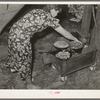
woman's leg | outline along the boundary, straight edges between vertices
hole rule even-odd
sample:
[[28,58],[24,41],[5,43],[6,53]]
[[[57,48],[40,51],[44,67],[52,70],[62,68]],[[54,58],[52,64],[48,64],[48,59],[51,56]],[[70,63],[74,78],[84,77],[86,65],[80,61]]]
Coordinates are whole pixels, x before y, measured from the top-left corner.
[[[32,47],[30,42],[29,42],[23,47],[25,47],[25,51],[27,55],[28,53],[27,58],[27,60],[24,59],[24,62],[27,62],[28,60],[28,66],[26,68],[29,74],[26,74],[26,85],[27,89],[39,89],[41,88],[32,84],[32,79],[31,81],[32,77],[32,75],[31,77],[33,69],[34,55],[32,53]],[[33,52],[34,54],[34,51]],[[27,73],[27,72],[26,71],[26,73]]]

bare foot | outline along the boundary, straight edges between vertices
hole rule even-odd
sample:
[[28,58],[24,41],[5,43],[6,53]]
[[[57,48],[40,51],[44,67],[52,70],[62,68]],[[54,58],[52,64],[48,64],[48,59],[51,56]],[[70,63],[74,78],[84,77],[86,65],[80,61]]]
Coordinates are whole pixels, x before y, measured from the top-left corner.
[[37,72],[35,71],[32,72],[32,77],[35,77],[37,74]]
[[32,72],[32,76],[31,81],[34,82],[34,77],[40,73],[41,71],[39,69],[38,71],[34,71]]

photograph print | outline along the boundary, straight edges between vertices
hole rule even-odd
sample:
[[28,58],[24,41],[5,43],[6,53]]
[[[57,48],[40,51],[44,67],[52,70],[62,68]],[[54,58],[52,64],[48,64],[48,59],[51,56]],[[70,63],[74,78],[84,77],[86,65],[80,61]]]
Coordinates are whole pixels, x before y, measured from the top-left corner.
[[9,89],[13,90],[20,89],[26,89],[41,90],[45,89],[49,90],[56,89],[67,90],[72,89],[70,90],[79,89],[79,90],[86,89],[100,89],[100,45],[100,5],[98,4],[86,5],[88,4],[2,4],[1,2],[0,7],[0,89]]

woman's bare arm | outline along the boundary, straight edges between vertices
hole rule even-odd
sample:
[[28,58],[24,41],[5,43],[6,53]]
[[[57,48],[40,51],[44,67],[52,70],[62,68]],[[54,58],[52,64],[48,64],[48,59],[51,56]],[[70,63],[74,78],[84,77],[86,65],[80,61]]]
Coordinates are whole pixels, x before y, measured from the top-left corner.
[[79,42],[79,40],[70,33],[67,31],[61,26],[60,26],[54,30],[56,30],[56,31],[66,38],[70,40],[76,41]]

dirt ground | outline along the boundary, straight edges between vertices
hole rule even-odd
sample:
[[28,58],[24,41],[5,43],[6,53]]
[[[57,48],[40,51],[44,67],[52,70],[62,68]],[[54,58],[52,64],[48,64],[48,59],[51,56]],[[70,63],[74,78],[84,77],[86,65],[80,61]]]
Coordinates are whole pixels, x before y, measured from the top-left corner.
[[[52,67],[43,63],[43,57],[41,53],[35,52],[35,56],[34,71],[38,73],[35,77],[33,84],[38,86],[42,88],[41,89],[74,89],[100,89],[100,68],[96,68],[96,70],[94,71],[90,71],[89,68],[86,68],[69,75],[68,76],[68,80],[64,82],[61,82],[60,78],[59,80],[59,74],[57,70],[52,68]],[[7,32],[4,32],[2,36],[0,36],[0,89],[25,89],[26,84],[25,81],[22,81],[18,78],[17,73],[11,73],[9,69],[2,65],[5,63],[5,62],[7,58]],[[48,42],[49,43],[53,43],[58,35],[56,34],[50,33],[52,34],[47,35],[44,37],[38,40],[35,45],[35,49],[37,50],[41,48],[41,49],[45,48],[43,44]],[[63,26],[69,31],[80,31],[80,26],[78,24],[72,23],[67,22],[69,21],[63,21],[65,22],[61,25]]]

